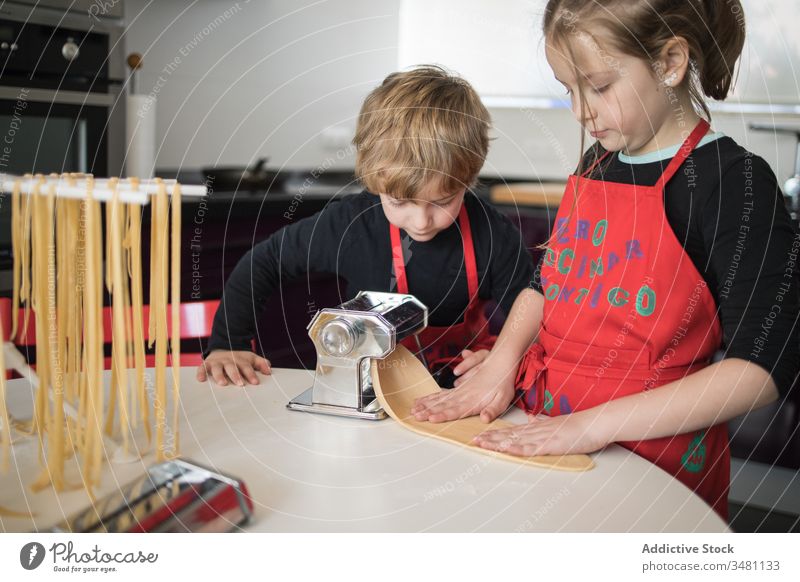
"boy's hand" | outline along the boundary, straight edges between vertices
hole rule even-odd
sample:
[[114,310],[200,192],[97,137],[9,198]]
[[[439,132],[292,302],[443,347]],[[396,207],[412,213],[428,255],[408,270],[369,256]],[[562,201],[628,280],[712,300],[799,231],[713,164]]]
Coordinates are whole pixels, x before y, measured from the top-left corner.
[[496,366],[490,361],[485,361],[471,377],[467,378],[455,388],[446,390],[417,399],[410,412],[416,420],[436,423],[455,420],[479,414],[483,422],[490,423],[502,414],[512,402],[515,394],[514,383],[517,371],[516,366]]
[[230,382],[240,387],[245,385],[245,378],[249,384],[258,385],[259,380],[255,372],[258,371],[264,374],[271,374],[271,365],[268,360],[249,351],[214,350],[205,359],[203,363],[198,367],[196,376],[198,381],[205,382],[209,376],[220,386],[227,386]]
[[461,354],[463,361],[452,369],[457,378],[454,382],[454,387],[458,387],[475,374],[480,368],[480,366],[489,354],[489,350],[484,349],[475,351],[464,349]]

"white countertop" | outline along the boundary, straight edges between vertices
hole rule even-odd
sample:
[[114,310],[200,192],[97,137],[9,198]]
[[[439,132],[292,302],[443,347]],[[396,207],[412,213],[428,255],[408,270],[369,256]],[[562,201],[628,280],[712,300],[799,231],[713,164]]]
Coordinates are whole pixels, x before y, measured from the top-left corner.
[[[562,472],[517,464],[412,433],[390,419],[375,422],[288,411],[285,403],[311,385],[312,373],[304,370],[277,369],[258,386],[239,388],[197,383],[194,368],[182,369],[181,456],[244,480],[255,503],[255,519],[245,530],[270,532],[417,531],[472,532],[555,531],[728,532],[727,525],[697,496],[660,469],[616,444],[592,456],[597,467],[585,473]],[[39,472],[35,440],[28,438],[15,446],[10,472],[0,476],[0,507],[18,510],[28,507],[37,515],[32,519],[0,518],[1,531],[28,531],[46,528],[89,504],[85,491],[73,491],[56,495],[50,488],[35,495],[28,486]],[[98,497],[141,475],[154,460],[151,454],[135,464],[107,464]],[[9,381],[9,408],[23,417],[31,402],[30,387],[25,380]],[[524,414],[516,409],[505,416],[513,422],[524,422]]]

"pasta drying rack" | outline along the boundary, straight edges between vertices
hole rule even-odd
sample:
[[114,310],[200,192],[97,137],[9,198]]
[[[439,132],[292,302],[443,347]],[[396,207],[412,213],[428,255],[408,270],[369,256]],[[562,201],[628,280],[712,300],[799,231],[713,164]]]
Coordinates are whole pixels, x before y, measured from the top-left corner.
[[[0,193],[13,193],[18,186],[20,194],[32,194],[36,193],[47,194],[52,190],[56,197],[79,199],[87,198],[87,193],[90,189],[92,198],[101,201],[112,201],[116,192],[120,202],[145,205],[149,203],[151,195],[156,194],[162,185],[168,190],[178,184],[176,180],[160,179],[138,180],[134,178],[121,179],[113,178],[95,178],[89,174],[33,175],[18,176],[0,173]],[[206,185],[190,185],[180,184],[180,192],[182,196],[206,196],[207,190]]]
[[[116,266],[107,268],[121,271],[125,265],[120,249],[123,245],[118,226],[124,225],[123,219],[118,216],[131,216],[141,214],[133,211],[128,215],[118,212],[122,205],[148,205],[152,196],[156,195],[153,207],[154,217],[156,212],[156,201],[168,209],[167,194],[177,203],[172,213],[172,263],[176,266],[174,275],[169,282],[167,278],[166,262],[158,263],[159,283],[163,289],[157,304],[151,292],[151,309],[163,314],[156,318],[159,322],[152,325],[161,330],[161,340],[156,339],[156,381],[164,384],[167,363],[166,315],[168,282],[171,286],[173,308],[180,295],[179,267],[180,263],[180,236],[174,233],[180,233],[180,196],[199,197],[205,196],[207,192],[206,185],[183,185],[174,180],[165,180],[157,179],[141,180],[134,178],[99,178],[86,174],[61,174],[16,176],[0,173],[0,193],[10,193],[16,197],[12,200],[20,200],[20,195],[34,199],[38,196],[52,200],[56,198],[112,203],[107,206],[107,219],[120,220],[107,227],[106,240],[103,240],[102,231],[98,225],[93,241],[94,247],[108,243],[106,260]],[[87,432],[91,430],[91,448],[87,444],[84,453],[91,453],[93,461],[89,464],[92,475],[86,479],[87,487],[97,483],[101,447],[105,449],[107,458],[115,462],[138,461],[139,457],[128,453],[128,427],[122,428],[123,444],[117,441],[106,433],[88,425],[93,423],[87,422],[84,411],[80,413],[55,385],[59,382],[54,375],[51,379],[43,370],[41,374],[47,377],[43,387],[39,376],[29,365],[12,342],[4,342],[3,348],[0,352],[0,373],[3,377],[0,381],[0,414],[0,443],[5,446],[14,445],[10,438],[11,424],[5,402],[5,369],[12,369],[28,380],[31,387],[37,394],[46,392],[45,400],[58,419],[71,419],[83,426]],[[137,303],[130,299],[134,293],[132,282],[127,279],[116,279],[112,282],[107,270],[106,286],[113,290],[112,296],[114,302],[112,306],[115,322],[131,318],[123,309],[138,310],[141,314],[141,292]],[[126,332],[123,324],[116,324],[112,338],[112,345],[120,344],[125,346],[112,353],[112,368],[117,370],[118,382],[129,382],[120,378],[127,369],[126,362],[130,362],[133,348],[129,347],[130,337],[124,334],[131,333],[129,328]],[[77,353],[84,355],[77,360],[81,366],[89,366],[95,375],[89,381],[96,385],[98,379],[102,390],[102,372],[103,364],[102,353],[95,352],[87,357],[85,350],[85,339],[75,340],[83,346]],[[159,239],[157,234],[153,240],[159,240],[159,251],[164,257],[168,256],[168,234],[167,217],[169,213],[161,212],[159,220],[163,220],[166,233]],[[97,265],[103,265],[98,259],[94,266],[86,266],[87,280],[91,275],[97,293],[101,293],[103,277],[97,270]],[[179,366],[180,358],[179,337],[173,332],[172,341],[173,368]],[[51,205],[46,211],[49,215],[46,227],[54,230],[57,219]],[[99,294],[99,307],[95,300],[91,305],[94,310],[93,329],[97,330],[97,310],[102,308],[102,294]],[[179,309],[172,308],[172,330],[179,330]],[[36,317],[44,320],[44,315],[54,316],[56,307],[50,306]],[[38,236],[43,224],[27,225],[33,236]],[[91,216],[97,226],[100,222],[99,206],[93,208]],[[44,247],[42,241],[48,240],[55,246],[53,233],[47,233],[48,238],[39,239],[39,251]],[[106,411],[101,408],[92,411],[99,425],[99,416],[105,416]],[[85,243],[86,252],[102,253],[91,245],[89,239]],[[137,354],[137,373],[143,373],[143,354],[140,359]],[[124,296],[128,303],[119,308],[117,296]],[[173,389],[177,398],[177,375],[173,374]],[[18,279],[15,266],[14,292],[16,298]],[[78,335],[82,337],[91,332],[79,328]],[[40,307],[45,303],[40,295],[38,303]],[[165,402],[164,393],[152,398],[160,398]],[[37,349],[41,331],[37,329]],[[133,248],[132,243],[128,239],[126,248]],[[122,413],[120,411],[120,425],[124,425]],[[55,441],[56,446],[63,442],[63,433],[60,441]],[[177,426],[177,412],[175,412],[174,421]],[[33,263],[29,262],[26,267],[31,269]],[[124,293],[120,292],[126,285],[128,286]],[[133,383],[129,387],[133,395]],[[81,373],[88,373],[81,367]],[[152,347],[153,341],[151,333],[150,340]],[[14,310],[18,302],[15,298]],[[56,285],[65,284],[63,280]],[[101,329],[99,338],[103,338]],[[141,238],[139,238],[139,247],[141,246]],[[33,297],[25,297],[29,301]],[[13,253],[18,254],[18,248]],[[91,359],[91,365],[86,363]],[[177,410],[177,400],[174,405]],[[58,420],[53,426],[58,426]],[[117,277],[116,270],[113,277]],[[141,274],[141,265],[138,272]],[[140,337],[135,335],[134,340]],[[97,259],[97,254],[92,256]],[[92,265],[87,259],[87,264]],[[90,226],[88,230],[95,228]],[[95,271],[89,275],[89,271]],[[112,385],[112,391],[116,389]],[[161,261],[169,260],[165,258]]]

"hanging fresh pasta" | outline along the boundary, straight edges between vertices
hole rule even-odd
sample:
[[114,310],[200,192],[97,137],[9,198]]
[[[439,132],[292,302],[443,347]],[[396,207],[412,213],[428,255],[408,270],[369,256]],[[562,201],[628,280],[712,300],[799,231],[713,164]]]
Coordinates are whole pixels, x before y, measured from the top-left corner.
[[[101,483],[103,462],[143,454],[160,460],[177,455],[180,349],[180,263],[181,193],[205,194],[205,187],[186,187],[164,181],[96,180],[92,176],[67,174],[19,177],[0,175],[0,190],[11,192],[13,264],[11,321],[5,322],[12,341],[26,338],[30,317],[35,337],[35,373],[16,357],[20,355],[9,341],[0,352],[0,471],[6,470],[14,453],[14,439],[27,437],[9,407],[5,351],[10,350],[15,365],[31,378],[34,407],[30,427],[38,443],[41,473],[31,486],[36,491],[51,485],[58,491],[84,485],[91,492]],[[151,204],[149,322],[143,293],[142,210]],[[155,351],[155,370],[145,370],[147,347]],[[109,299],[104,306],[104,289]]]

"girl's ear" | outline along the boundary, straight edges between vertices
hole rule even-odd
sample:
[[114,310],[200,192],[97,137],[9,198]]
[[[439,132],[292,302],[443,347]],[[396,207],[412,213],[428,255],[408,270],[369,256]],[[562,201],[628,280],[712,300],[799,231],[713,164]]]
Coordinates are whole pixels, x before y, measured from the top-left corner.
[[660,52],[658,61],[654,67],[658,75],[658,79],[661,85],[665,87],[675,87],[680,85],[686,76],[690,62],[688,42],[682,37],[675,37],[667,40]]

